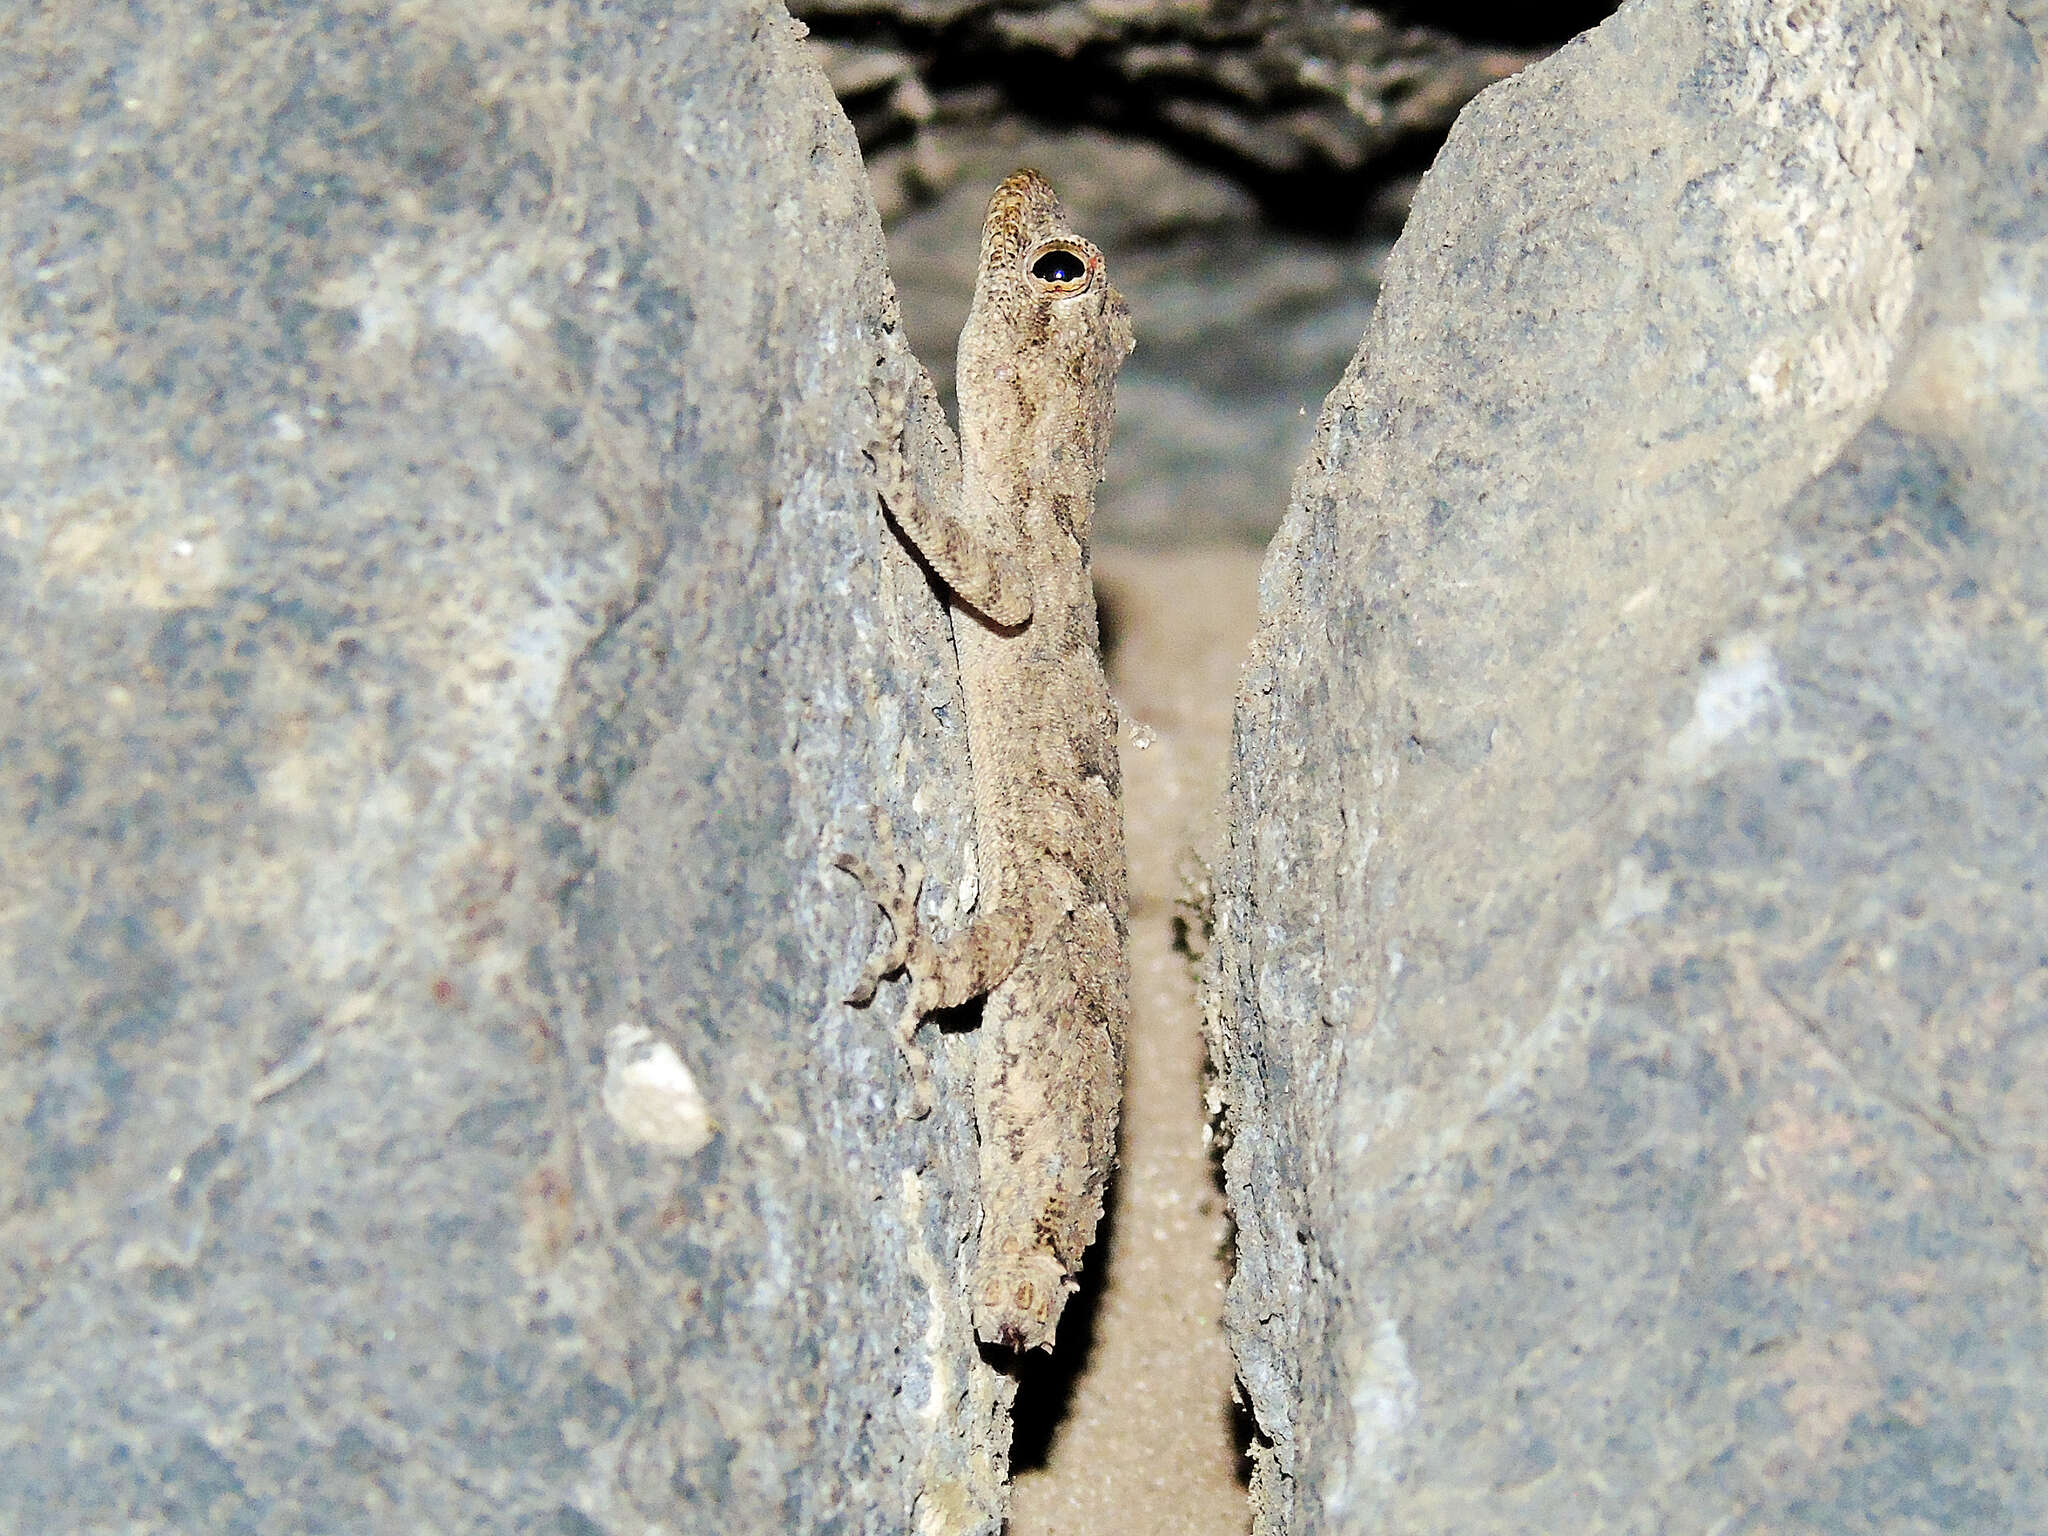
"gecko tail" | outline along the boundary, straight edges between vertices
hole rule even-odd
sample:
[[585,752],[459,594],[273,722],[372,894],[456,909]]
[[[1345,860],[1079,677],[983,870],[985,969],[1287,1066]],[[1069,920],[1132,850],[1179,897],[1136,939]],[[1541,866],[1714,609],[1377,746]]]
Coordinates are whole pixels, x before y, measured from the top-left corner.
[[973,1319],[977,1335],[985,1342],[1019,1353],[1032,1349],[1051,1350],[1060,1316],[1076,1285],[1056,1256],[1041,1248],[1032,1252],[985,1252],[976,1267],[973,1288]]

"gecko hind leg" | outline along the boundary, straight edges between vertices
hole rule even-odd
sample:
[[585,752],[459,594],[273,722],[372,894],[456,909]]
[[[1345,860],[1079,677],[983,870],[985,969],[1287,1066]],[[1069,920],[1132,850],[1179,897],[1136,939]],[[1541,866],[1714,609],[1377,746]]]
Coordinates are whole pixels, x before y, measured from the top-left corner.
[[844,852],[835,859],[834,865],[854,877],[891,922],[892,936],[886,948],[869,960],[845,1001],[857,1007],[871,1003],[884,977],[912,968],[913,951],[920,948],[922,934],[916,910],[924,879],[923,866],[917,862],[901,863],[891,860],[897,878],[888,881],[863,859]]
[[[891,852],[887,856],[896,878],[888,880],[856,855],[841,853],[835,860],[836,866],[854,877],[889,918],[893,932],[889,944],[868,962],[846,1002],[863,1007],[872,1001],[884,977],[906,971],[911,982],[903,1011],[892,1031],[913,1082],[912,1103],[898,1118],[905,1120],[922,1119],[930,1112],[934,1098],[928,1054],[916,1043],[916,1036],[928,1007],[930,943],[918,918],[917,904],[925,877],[922,863],[899,861]],[[880,840],[887,844],[886,828]]]

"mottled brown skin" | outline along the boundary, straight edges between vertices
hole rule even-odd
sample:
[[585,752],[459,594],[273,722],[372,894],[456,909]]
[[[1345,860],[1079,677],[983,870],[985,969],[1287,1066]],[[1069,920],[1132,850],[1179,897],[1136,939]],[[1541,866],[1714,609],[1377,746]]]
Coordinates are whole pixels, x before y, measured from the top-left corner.
[[1114,376],[1133,343],[1126,305],[1107,279],[1100,251],[1071,231],[1053,189],[1036,172],[1018,171],[996,190],[985,225],[976,294],[959,346],[962,473],[957,510],[915,504],[898,479],[883,486],[897,521],[953,591],[976,807],[980,894],[974,922],[941,944],[916,928],[914,872],[886,888],[861,864],[843,861],[869,884],[896,924],[896,940],[863,987],[900,964],[914,979],[901,1037],[921,1079],[922,1059],[908,1039],[926,1014],[986,995],[975,1087],[984,1216],[971,1300],[978,1335],[1012,1349],[1047,1348],[1098,1220],[1114,1158],[1128,1012],[1127,893],[1115,710],[1103,680],[1088,533],[1112,423]]

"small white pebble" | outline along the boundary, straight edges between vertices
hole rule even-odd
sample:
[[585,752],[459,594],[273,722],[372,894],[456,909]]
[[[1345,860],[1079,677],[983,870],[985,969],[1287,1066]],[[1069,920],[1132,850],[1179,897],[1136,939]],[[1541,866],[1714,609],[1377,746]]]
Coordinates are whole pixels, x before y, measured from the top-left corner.
[[641,1025],[620,1024],[607,1033],[605,1073],[600,1096],[604,1108],[625,1135],[644,1143],[672,1149],[688,1157],[703,1148],[717,1131],[701,1091],[674,1048]]

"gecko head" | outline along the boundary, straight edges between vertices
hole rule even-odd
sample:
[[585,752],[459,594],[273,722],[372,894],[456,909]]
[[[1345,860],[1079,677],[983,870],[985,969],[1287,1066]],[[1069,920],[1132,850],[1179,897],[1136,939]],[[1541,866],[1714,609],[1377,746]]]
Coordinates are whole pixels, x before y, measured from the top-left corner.
[[1051,185],[1035,171],[1019,170],[1004,181],[993,195],[984,227],[979,274],[973,307],[961,337],[959,377],[964,395],[971,386],[981,393],[976,404],[993,418],[1011,421],[1021,433],[1045,430],[1080,452],[1098,478],[1112,420],[1115,374],[1135,344],[1128,307],[1109,279],[1101,250],[1074,232]]

